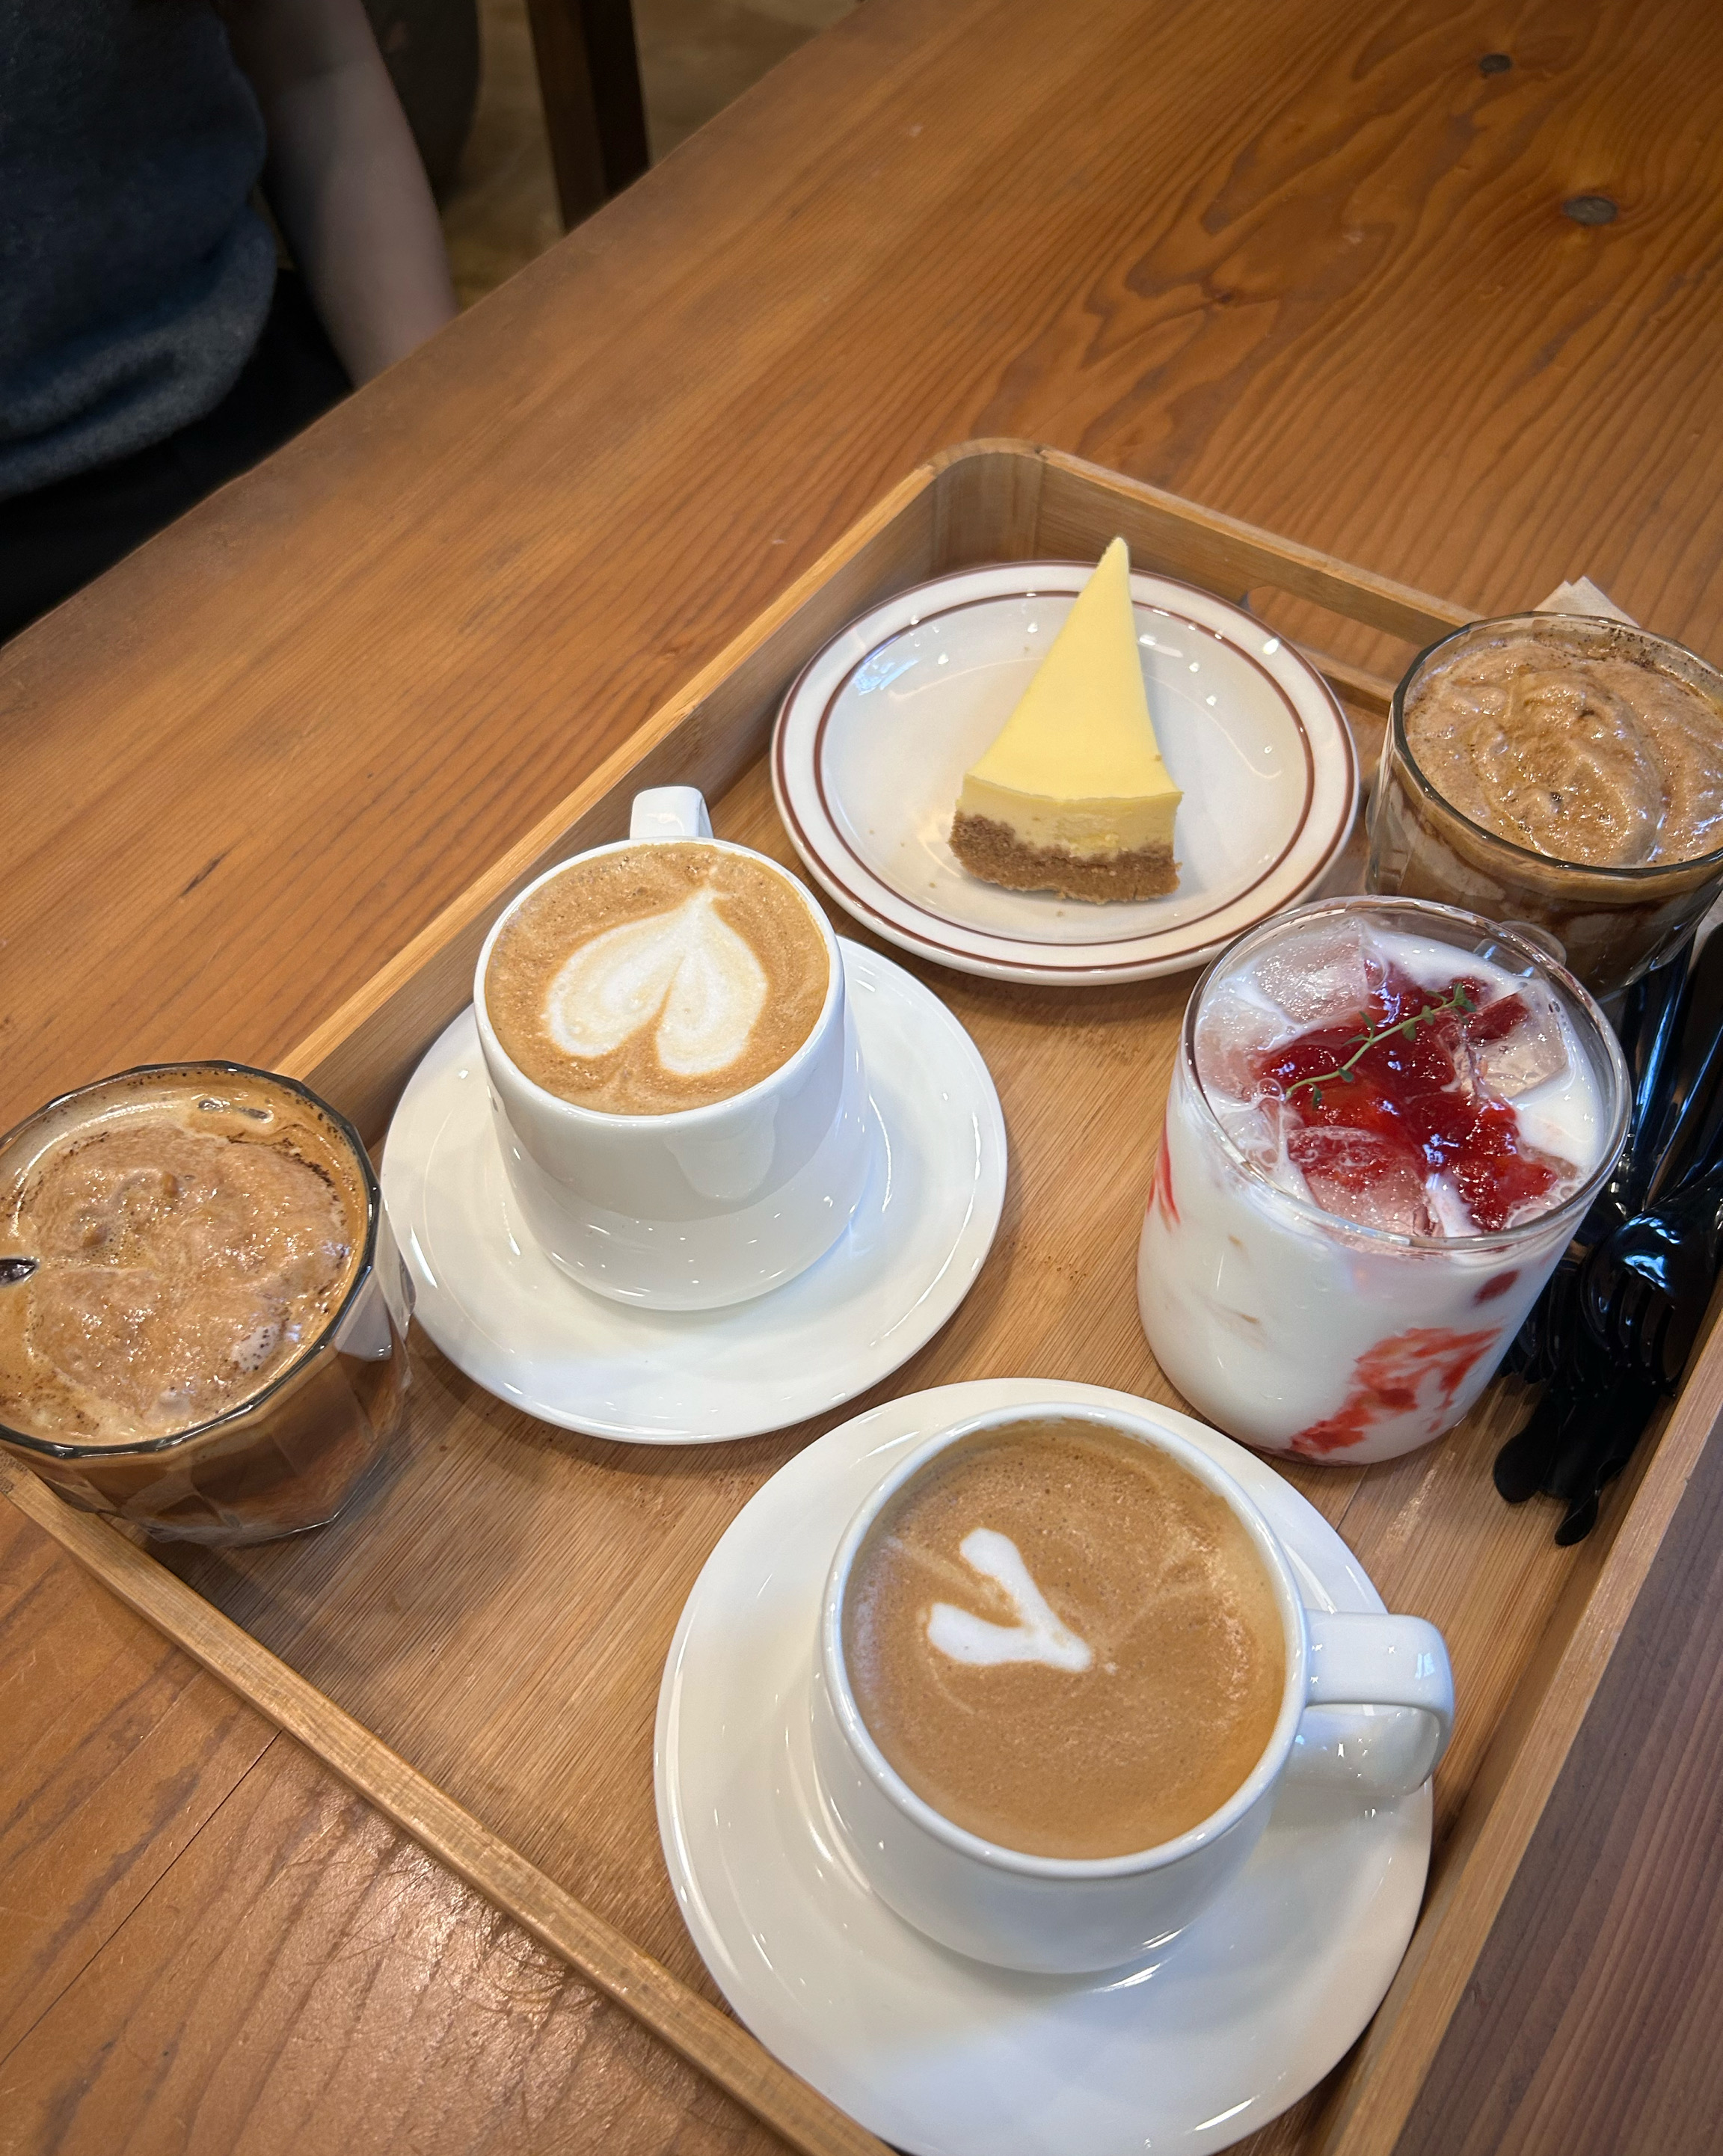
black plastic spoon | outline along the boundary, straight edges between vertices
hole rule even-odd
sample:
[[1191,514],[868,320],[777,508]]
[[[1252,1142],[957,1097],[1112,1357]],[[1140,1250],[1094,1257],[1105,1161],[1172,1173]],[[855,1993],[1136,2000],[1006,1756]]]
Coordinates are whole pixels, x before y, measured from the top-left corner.
[[[1505,1368],[1531,1383],[1548,1381],[1575,1351],[1580,1324],[1577,1291],[1581,1270],[1591,1251],[1639,1208],[1658,1163],[1657,1141],[1679,1092],[1679,1044],[1686,1040],[1684,1020],[1694,998],[1688,993],[1688,952],[1685,949],[1630,988],[1618,1029],[1633,1084],[1628,1134],[1622,1152],[1505,1358]],[[1718,993],[1723,993],[1723,964],[1719,964]]]
[[1679,1049],[1669,1070],[1660,1111],[1636,1163],[1649,1172],[1630,1178],[1630,1213],[1671,1194],[1708,1168],[1723,1137],[1723,935],[1712,935],[1693,967],[1681,1004],[1678,1024]]
[[1582,1274],[1581,1301],[1587,1327],[1608,1353],[1664,1392],[1675,1391],[1706,1313],[1723,1250],[1723,1159],[1711,1165],[1616,1229],[1588,1258]]
[[1628,1457],[1655,1402],[1655,1393],[1634,1368],[1621,1369],[1602,1337],[1585,1322],[1582,1282],[1595,1255],[1642,1206],[1671,1145],[1688,1126],[1681,1117],[1710,1062],[1715,1009],[1723,996],[1723,944],[1690,969],[1685,950],[1630,988],[1618,1028],[1634,1086],[1628,1136],[1620,1156],[1515,1342],[1505,1366],[1546,1389],[1525,1426],[1499,1450],[1493,1471],[1497,1490],[1515,1505],[1541,1491],[1568,1507],[1556,1537],[1563,1544],[1581,1538],[1595,1521],[1597,1494]]

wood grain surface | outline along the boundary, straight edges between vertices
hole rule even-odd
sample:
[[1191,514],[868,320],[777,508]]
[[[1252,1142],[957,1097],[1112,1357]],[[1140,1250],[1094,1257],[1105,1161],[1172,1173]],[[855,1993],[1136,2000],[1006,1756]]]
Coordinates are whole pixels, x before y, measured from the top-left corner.
[[[1084,557],[1122,534],[1137,564],[1223,593],[1248,592],[1253,608],[1272,626],[1300,603],[1402,641],[1403,658],[1469,618],[1454,605],[1055,450],[1022,443],[971,442],[946,449],[905,476],[672,697],[449,902],[377,973],[281,1060],[279,1066],[337,1104],[371,1143],[380,1143],[409,1074],[445,1025],[470,1000],[473,970],[485,935],[510,901],[546,869],[575,852],[624,835],[634,793],[664,783],[695,784],[714,802],[766,751],[779,700],[801,667],[854,618],[890,594],[981,561]],[[1373,766],[1393,685],[1389,679],[1317,653],[1336,691],[1346,696],[1362,762]],[[1353,867],[1361,875],[1363,838],[1355,832]]]
[[[1715,651],[1723,632],[1723,424],[1717,417],[1723,23],[1700,4],[1131,6],[1104,0],[871,0],[436,343],[0,654],[9,850],[0,956],[0,1116],[101,1071],[161,1053],[283,1056],[914,462],[944,442],[986,432],[1044,438],[1480,608],[1513,606],[1583,568],[1642,619]],[[62,1829],[34,1928],[0,1933],[8,2051],[0,2062],[0,2146],[343,2149],[362,2106],[405,2147],[744,2146],[758,2133],[623,2029],[587,1994],[564,2013],[485,2011],[481,1919],[451,1881],[355,1813],[342,1866],[295,1855],[351,1802],[280,1743],[253,1757],[206,1681],[134,1630],[107,1654],[86,1589],[27,1532],[7,1548],[8,1695],[35,1763],[18,1799]],[[1634,1620],[1649,1627],[1628,1697],[1669,1698],[1668,1769],[1597,1783],[1597,1840],[1660,1920],[1605,1990],[1613,1931],[1582,1923],[1543,1997],[1568,2107],[1557,2117],[1511,2055],[1517,1996],[1483,1999],[1428,2147],[1481,2106],[1528,2150],[1709,2148],[1723,2050],[1703,2018],[1705,1896],[1682,1893],[1679,1764],[1723,1720],[1694,1610],[1707,1574],[1684,1510]],[[350,1640],[317,1637],[307,1609],[248,1583],[259,1615],[348,1682],[369,1684],[406,1613],[376,1604]],[[1607,2004],[1638,2027],[1700,2013],[1626,2117],[1600,2099],[1620,2054],[1596,2038]],[[447,1455],[450,1492],[494,1444],[529,1486],[542,1430],[514,1441],[473,1401],[479,1436]],[[1521,1875],[1552,1912],[1585,1900],[1558,1848]],[[1616,223],[1582,228],[1559,206],[1580,191],[1614,196]],[[229,1892],[274,1847],[292,1892]],[[396,1676],[403,1723],[438,1632]],[[1057,1351],[1080,1359],[1089,1319],[1069,1299]],[[349,1954],[342,1926],[368,1905],[384,1935]],[[1418,1561],[1417,1508],[1376,1527]],[[649,1522],[661,1467],[629,1483]],[[285,1972],[280,1989],[232,1978],[261,1962]],[[264,2051],[295,2062],[290,2082],[256,2071]],[[157,2108],[181,2050],[197,2070]],[[459,1528],[428,1510],[428,1549]]]
[[628,1939],[581,1904],[291,1668],[109,1522],[71,1507],[10,1460],[0,1460],[0,1492],[100,1578],[127,1608],[153,1624],[277,1727],[294,1737],[427,1852],[521,1926],[535,1939],[805,2156],[885,2156],[879,2143],[765,2051],[730,2015],[694,1994]]
[[[90,2151],[92,2156],[200,2156],[300,2144],[453,2156],[508,2148],[762,2156],[779,2146],[719,2091],[440,1866],[62,1555],[40,1529],[1,1507],[8,1668],[25,1616],[31,1654],[53,1661],[51,1682],[8,1681],[4,1771],[6,1900],[0,2151]],[[95,1723],[83,1712],[92,1683],[113,1703]]]
[[1723,1657],[1723,1445],[1712,1444],[1700,1460],[1660,1562],[1668,1590],[1638,1607],[1627,1621],[1590,1720],[1442,2043],[1418,2112],[1396,2156],[1541,2156],[1541,2151],[1597,2148],[1644,2156],[1723,2148],[1723,2090],[1712,2061],[1723,2022],[1723,1720],[1715,1691]]

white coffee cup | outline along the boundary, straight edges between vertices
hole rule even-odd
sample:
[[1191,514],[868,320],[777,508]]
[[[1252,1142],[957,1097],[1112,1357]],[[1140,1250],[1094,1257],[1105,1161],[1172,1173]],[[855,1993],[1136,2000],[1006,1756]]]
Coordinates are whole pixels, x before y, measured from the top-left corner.
[[[1392,1707],[1423,1710],[1392,1719],[1417,1733],[1411,1746],[1391,1744],[1346,1763],[1341,1779],[1377,1798],[1407,1794],[1432,1774],[1452,1734],[1452,1674],[1444,1640],[1432,1625],[1408,1615],[1328,1614],[1305,1609],[1284,1548],[1244,1487],[1195,1444],[1150,1419],[1084,1404],[1040,1403],[980,1414],[931,1437],[881,1480],[854,1518],[834,1556],[823,1600],[811,1697],[814,1766],[822,1794],[854,1862],[889,1907],[936,1941],[981,1961],[1026,1972],[1069,1974],[1115,1968],[1166,1943],[1213,1900],[1245,1864],[1265,1827],[1282,1778],[1304,1770],[1299,1739],[1307,1709]],[[1161,1450],[1224,1500],[1247,1532],[1274,1588],[1285,1636],[1286,1672],[1279,1715],[1258,1765],[1223,1805],[1181,1837],[1141,1852],[1093,1860],[1057,1859],[1010,1851],[956,1825],[915,1793],[886,1760],[863,1722],[845,1666],[842,1635],[845,1596],[856,1556],[880,1510],[940,1453],[980,1433],[1052,1419],[1103,1425]],[[1315,1773],[1335,1779],[1331,1753],[1318,1751]]]
[[615,1301],[654,1309],[691,1311],[736,1304],[788,1282],[822,1257],[844,1232],[866,1186],[872,1148],[863,1065],[846,995],[842,952],[823,912],[796,880],[762,854],[713,838],[704,799],[695,788],[670,787],[643,793],[634,798],[629,839],[575,857],[580,863],[644,842],[695,839],[759,863],[798,895],[822,938],[829,966],[827,994],[809,1036],[783,1063],[746,1090],[720,1101],[669,1113],[630,1115],[592,1110],[562,1099],[530,1080],[500,1045],[487,1010],[485,978],[497,938],[521,905],[576,862],[561,863],[523,891],[492,928],[478,959],[474,1000],[496,1130],[511,1185],[529,1230],[556,1265],[580,1284]]

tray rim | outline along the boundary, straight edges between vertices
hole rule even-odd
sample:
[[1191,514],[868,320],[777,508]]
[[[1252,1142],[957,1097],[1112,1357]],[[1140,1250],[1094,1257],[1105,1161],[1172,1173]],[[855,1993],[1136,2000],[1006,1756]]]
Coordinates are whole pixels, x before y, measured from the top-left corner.
[[[712,739],[732,691],[758,698],[761,754],[782,694],[808,653],[792,658],[794,629],[833,591],[847,593],[833,624],[864,610],[872,592],[864,578],[871,550],[919,514],[927,519],[936,552],[960,516],[943,490],[991,465],[1005,466],[1005,484],[1038,505],[1049,473],[1108,493],[1146,566],[1171,542],[1196,555],[1175,572],[1200,583],[1204,566],[1222,597],[1268,584],[1419,648],[1475,618],[1474,612],[1055,449],[1029,441],[982,438],[942,449],[886,491],[838,539],[639,726],[297,1046],[281,1067],[341,1103],[367,1137],[380,1137],[394,1098],[439,1024],[420,1024],[387,1060],[388,1076],[380,1086],[363,1071],[390,1043],[424,973],[455,948],[476,952],[490,925],[526,883],[570,852],[626,834],[624,785],[664,783],[674,746],[679,776],[711,765],[731,777],[754,759],[744,757],[729,772]],[[1300,647],[1343,702],[1385,717],[1393,683],[1302,643]],[[974,562],[1008,558],[984,552]]]
[[[1147,551],[1177,547],[1184,577],[1269,585],[1418,646],[1473,618],[1470,611],[1058,450],[1033,443],[982,439],[941,450],[886,491],[803,574],[283,1060],[282,1070],[332,1098],[376,1136],[399,1083],[451,1010],[426,1030],[424,983],[464,985],[461,953],[541,866],[608,836],[635,785],[660,783],[661,761],[721,786],[764,754],[797,632],[835,607],[864,611],[874,552],[904,525],[920,520],[936,556],[965,516],[962,486],[997,479],[1037,519],[1047,478],[1105,494]],[[1723,1415],[1723,1347],[1711,1329],[1702,1340],[1685,1386],[1622,1486],[1608,1543],[1583,1544],[1544,1635],[1521,1671],[1445,1849],[1439,1851],[1417,1930],[1389,1994],[1346,2066],[1308,2146],[1325,2156],[1381,2156],[1397,2141],[1704,1446]],[[523,1857],[336,1702],[106,1521],[76,1510],[23,1466],[0,1459],[0,1492],[136,1611],[325,1763],[340,1779],[786,2140],[810,2156],[879,2156],[883,2146],[765,2051],[756,2040]],[[1346,705],[1383,713],[1391,683],[1302,645]],[[726,726],[753,739],[739,759]]]

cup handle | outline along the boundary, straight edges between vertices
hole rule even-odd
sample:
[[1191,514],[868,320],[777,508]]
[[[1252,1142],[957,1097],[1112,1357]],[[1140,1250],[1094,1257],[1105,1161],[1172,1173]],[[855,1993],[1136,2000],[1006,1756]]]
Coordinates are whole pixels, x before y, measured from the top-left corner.
[[706,804],[698,788],[679,786],[644,790],[633,798],[629,834],[632,840],[668,839],[712,838],[713,833]]
[[1310,1650],[1307,1710],[1288,1770],[1300,1778],[1343,1783],[1374,1796],[1408,1794],[1429,1777],[1448,1748],[1454,1717],[1452,1671],[1445,1643],[1434,1625],[1411,1616],[1306,1611]]

